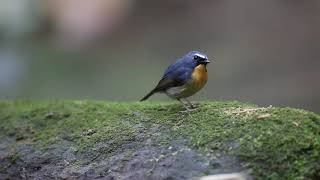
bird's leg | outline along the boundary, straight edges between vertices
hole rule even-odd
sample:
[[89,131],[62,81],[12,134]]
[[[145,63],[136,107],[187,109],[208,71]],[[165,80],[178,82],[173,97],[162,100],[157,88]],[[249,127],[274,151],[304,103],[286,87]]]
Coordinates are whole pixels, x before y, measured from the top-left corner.
[[179,111],[182,113],[186,113],[194,111],[196,109],[191,109],[180,99],[177,100],[180,101],[184,107],[186,109],[183,111]]
[[194,107],[192,103],[186,98],[185,97],[186,102],[187,102],[191,109],[194,109]]
[[186,111],[190,111],[192,109],[188,109],[190,108],[180,99],[177,100],[183,105],[186,110]]

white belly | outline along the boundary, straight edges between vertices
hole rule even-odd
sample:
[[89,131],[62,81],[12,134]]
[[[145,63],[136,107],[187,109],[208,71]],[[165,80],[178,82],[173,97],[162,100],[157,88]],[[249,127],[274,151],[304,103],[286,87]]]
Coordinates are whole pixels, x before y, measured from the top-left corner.
[[200,90],[196,88],[191,88],[189,84],[187,84],[182,86],[176,87],[174,87],[167,89],[165,93],[171,98],[176,99],[184,98],[192,96],[194,94]]

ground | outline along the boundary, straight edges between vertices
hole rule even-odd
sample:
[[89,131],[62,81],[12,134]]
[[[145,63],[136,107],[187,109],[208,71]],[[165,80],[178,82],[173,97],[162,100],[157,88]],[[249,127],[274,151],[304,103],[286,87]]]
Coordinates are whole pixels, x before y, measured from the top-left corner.
[[320,115],[311,112],[284,107],[258,107],[252,104],[236,102],[206,102],[196,103],[197,111],[189,113],[181,113],[181,105],[174,103],[163,103],[159,102],[147,103],[124,103],[85,101],[60,101],[40,102],[23,100],[25,101],[9,101],[0,103],[0,179],[124,179],[187,179],[214,174],[237,172],[241,172],[254,179],[320,179]]

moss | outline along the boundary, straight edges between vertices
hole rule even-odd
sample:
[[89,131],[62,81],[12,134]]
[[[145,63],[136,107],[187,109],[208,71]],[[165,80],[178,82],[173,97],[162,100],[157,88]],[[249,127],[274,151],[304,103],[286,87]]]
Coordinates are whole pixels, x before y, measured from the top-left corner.
[[[117,103],[90,101],[56,101],[46,102],[24,101],[10,101],[0,103],[0,141],[9,137],[15,138],[15,143],[26,140],[32,141],[34,146],[43,149],[66,140],[73,142],[79,153],[96,150],[99,143],[109,144],[97,152],[105,154],[115,153],[126,144],[133,142],[142,141],[139,135],[143,131],[147,131],[153,125],[158,125],[160,131],[166,131],[170,134],[169,139],[186,138],[190,146],[212,156],[216,156],[220,153],[225,153],[237,157],[245,168],[253,169],[252,173],[255,178],[280,179],[299,179],[320,177],[320,115],[297,109],[272,107],[260,108],[252,104],[242,103],[234,101],[230,102],[207,102],[197,103],[198,111],[187,114],[180,113],[181,108],[180,104],[159,102],[149,103]],[[136,128],[137,124],[143,124],[144,128]],[[165,144],[168,139],[161,142]]]

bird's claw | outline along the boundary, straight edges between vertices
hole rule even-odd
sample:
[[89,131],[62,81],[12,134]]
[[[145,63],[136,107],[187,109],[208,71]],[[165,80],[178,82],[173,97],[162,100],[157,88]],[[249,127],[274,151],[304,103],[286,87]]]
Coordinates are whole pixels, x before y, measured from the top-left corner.
[[189,113],[199,110],[197,108],[193,108],[189,109],[191,108],[187,108],[184,110],[180,111],[180,113]]

